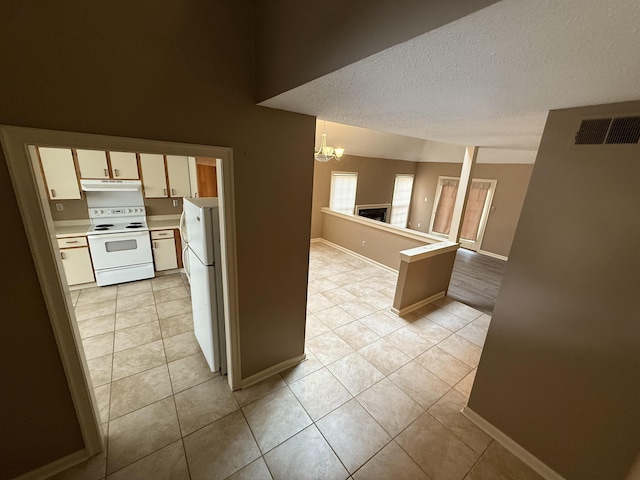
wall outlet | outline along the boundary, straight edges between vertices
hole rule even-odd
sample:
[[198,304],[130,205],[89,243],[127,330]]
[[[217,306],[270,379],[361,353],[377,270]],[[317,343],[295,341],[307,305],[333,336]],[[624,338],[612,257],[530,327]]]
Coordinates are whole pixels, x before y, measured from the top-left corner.
[[64,209],[64,205],[61,203],[56,203],[55,206],[56,206],[56,210],[59,211],[63,211]]
[[177,200],[173,200],[173,207],[178,207],[179,205],[179,201]]
[[364,247],[366,246],[366,241],[363,240],[361,243],[361,246]]
[[428,197],[424,197],[424,202],[427,202],[428,201]]
[[418,228],[422,227],[421,226],[421,222],[418,222],[417,225]]

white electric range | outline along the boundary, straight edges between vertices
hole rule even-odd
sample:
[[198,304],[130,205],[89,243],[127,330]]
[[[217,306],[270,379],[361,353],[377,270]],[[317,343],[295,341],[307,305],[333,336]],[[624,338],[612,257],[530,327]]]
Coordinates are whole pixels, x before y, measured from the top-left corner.
[[141,190],[129,190],[138,185],[140,181],[130,181],[126,183],[127,190],[117,191],[110,186],[109,190],[99,191],[86,189],[91,225],[87,234],[96,281],[99,286],[104,286],[155,277],[149,230],[146,221],[146,212]]

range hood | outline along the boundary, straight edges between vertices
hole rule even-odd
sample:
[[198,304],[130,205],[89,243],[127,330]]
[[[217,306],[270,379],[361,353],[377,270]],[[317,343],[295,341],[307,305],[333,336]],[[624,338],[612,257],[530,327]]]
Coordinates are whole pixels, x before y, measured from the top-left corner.
[[97,192],[106,191],[118,191],[122,192],[127,191],[137,191],[141,190],[141,180],[80,180],[80,184],[83,191],[93,191]]

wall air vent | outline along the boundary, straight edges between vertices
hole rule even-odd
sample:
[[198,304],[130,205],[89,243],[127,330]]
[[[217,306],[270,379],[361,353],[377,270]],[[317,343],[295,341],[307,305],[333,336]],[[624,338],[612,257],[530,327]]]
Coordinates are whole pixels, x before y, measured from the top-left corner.
[[640,139],[640,116],[630,116],[626,117],[619,117],[613,119],[606,141],[607,144],[636,144]]
[[612,118],[600,118],[598,119],[593,119],[583,120],[577,133],[575,139],[575,145],[596,144],[604,144]]
[[640,116],[626,116],[626,117],[586,119],[581,122],[579,129],[575,137],[574,145],[592,145],[615,144],[637,144],[640,139]]

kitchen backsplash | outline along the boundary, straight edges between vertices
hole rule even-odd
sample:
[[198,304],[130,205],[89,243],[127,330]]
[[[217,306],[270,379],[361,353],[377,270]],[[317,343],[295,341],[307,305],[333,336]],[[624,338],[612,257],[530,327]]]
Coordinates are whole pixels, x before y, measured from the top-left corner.
[[[88,208],[86,199],[78,200],[50,200],[49,203],[53,221],[72,220],[77,220],[88,219]],[[182,198],[173,199],[169,198],[153,199],[144,199],[147,216],[162,215],[170,215],[182,213]],[[63,206],[63,210],[58,210],[57,205],[60,204]],[[173,201],[177,200],[178,204],[174,208]]]

